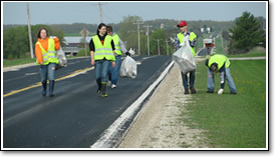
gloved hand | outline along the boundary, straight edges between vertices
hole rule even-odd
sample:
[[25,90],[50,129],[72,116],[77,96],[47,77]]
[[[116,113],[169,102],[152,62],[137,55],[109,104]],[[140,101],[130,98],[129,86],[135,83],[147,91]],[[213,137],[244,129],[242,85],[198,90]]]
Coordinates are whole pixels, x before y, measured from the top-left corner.
[[129,55],[134,55],[135,53],[135,52],[131,47],[130,50],[127,52],[131,54]]
[[56,38],[56,36],[51,36],[48,38],[52,39]]
[[132,55],[128,52],[126,52],[125,54],[126,56],[130,56]]
[[181,48],[183,46],[187,46],[185,45],[187,44],[185,40],[184,42],[180,44]]
[[220,88],[222,89],[219,89],[218,93],[219,95],[223,94],[224,90],[225,89]]

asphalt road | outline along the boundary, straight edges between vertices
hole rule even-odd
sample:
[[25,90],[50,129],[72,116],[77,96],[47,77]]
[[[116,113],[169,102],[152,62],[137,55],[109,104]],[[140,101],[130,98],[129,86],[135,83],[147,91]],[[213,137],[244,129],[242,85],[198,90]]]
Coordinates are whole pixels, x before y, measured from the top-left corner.
[[171,56],[139,56],[133,58],[137,61],[141,63],[138,67],[138,75],[135,79],[127,78],[119,78],[118,88],[113,89],[108,88],[109,97],[104,98],[96,94],[95,71],[90,64],[90,58],[73,59],[69,61],[68,67],[56,71],[56,81],[54,93],[56,97],[41,96],[40,93],[42,88],[37,84],[40,80],[39,70],[37,66],[33,66],[3,73],[3,118],[3,148],[88,148],[100,138],[102,133],[152,84],[171,61]]

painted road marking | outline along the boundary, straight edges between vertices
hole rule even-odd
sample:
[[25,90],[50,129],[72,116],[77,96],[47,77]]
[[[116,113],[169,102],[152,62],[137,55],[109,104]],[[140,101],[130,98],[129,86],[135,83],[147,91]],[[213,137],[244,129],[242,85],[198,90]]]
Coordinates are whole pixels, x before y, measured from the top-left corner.
[[[74,77],[81,74],[86,73],[86,72],[94,69],[94,66],[92,67],[87,68],[74,71],[73,73],[62,77],[55,80],[55,81],[59,81],[69,78]],[[37,82],[36,84],[31,86],[27,87],[24,88],[19,90],[13,91],[2,96],[5,97],[21,92],[33,88],[41,86],[41,82]],[[46,82],[49,83],[49,81]]]
[[135,113],[139,108],[140,106],[144,101],[151,93],[160,83],[163,80],[174,64],[173,60],[161,74],[153,84],[151,84],[145,92],[131,105],[112,123],[101,135],[100,139],[99,139],[92,145],[89,147],[94,149],[101,148],[112,148],[116,146],[118,144],[122,137],[119,133],[123,131],[124,131],[124,127],[126,123],[126,122],[130,121],[135,114]]

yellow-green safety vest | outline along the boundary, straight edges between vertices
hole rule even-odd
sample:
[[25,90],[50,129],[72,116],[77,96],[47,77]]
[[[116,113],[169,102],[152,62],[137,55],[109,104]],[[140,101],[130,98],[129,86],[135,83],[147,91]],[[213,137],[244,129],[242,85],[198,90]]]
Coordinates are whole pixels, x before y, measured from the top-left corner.
[[[178,39],[181,45],[182,42],[183,44],[183,40],[185,36],[184,35],[181,31],[179,34],[177,34]],[[195,33],[191,32],[190,33],[189,40],[192,41],[196,38],[197,38],[197,35]],[[194,57],[195,55],[195,47],[191,47],[191,50]]]
[[115,47],[115,53],[119,55],[123,55],[122,54],[120,47],[119,36],[116,34],[112,36]]
[[230,62],[229,58],[224,55],[216,54],[214,55],[212,55],[209,60],[208,65],[208,67],[211,67],[212,64],[216,62],[218,65],[218,70],[220,70],[220,69],[224,64],[225,62],[225,68],[231,67],[230,66],[231,62]]
[[110,61],[115,61],[115,57],[113,53],[111,42],[113,39],[110,35],[106,35],[105,40],[104,38],[104,42],[103,46],[102,44],[98,36],[99,35],[96,35],[92,37],[94,43],[95,49],[94,56],[94,60],[101,60],[105,58],[106,59]]
[[[54,39],[50,39],[49,37],[48,42],[48,50],[46,51],[42,46],[40,42],[35,43],[38,44],[41,49],[43,58],[43,65],[46,65],[50,63],[54,63],[58,64],[59,62],[57,58],[56,59],[56,55],[55,44]],[[41,65],[37,62],[39,61],[36,61],[37,65]]]

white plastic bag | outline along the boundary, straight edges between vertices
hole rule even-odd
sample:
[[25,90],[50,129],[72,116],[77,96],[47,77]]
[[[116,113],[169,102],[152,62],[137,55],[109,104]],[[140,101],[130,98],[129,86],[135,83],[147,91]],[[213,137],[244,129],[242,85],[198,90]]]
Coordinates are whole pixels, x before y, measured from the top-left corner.
[[[67,67],[67,59],[65,54],[61,46],[60,45],[60,49],[58,50],[56,50],[56,58],[57,58],[59,62],[60,63],[56,65],[56,70],[61,69],[59,68]],[[51,40],[52,39],[56,38],[56,36],[50,36]]]
[[121,65],[120,72],[120,76],[123,77],[128,77],[135,78],[137,74],[137,65],[135,60],[129,56],[127,56],[123,61]]
[[175,62],[181,71],[185,74],[188,72],[192,71],[196,69],[196,66],[195,61],[192,54],[191,48],[189,44],[188,40],[185,41],[186,44],[179,49],[174,53],[172,57],[174,62]]
[[63,50],[62,51],[62,47],[61,46],[59,50],[56,50],[56,56],[59,62],[60,63],[56,65],[56,70],[64,67],[67,67],[67,61],[66,56]]

